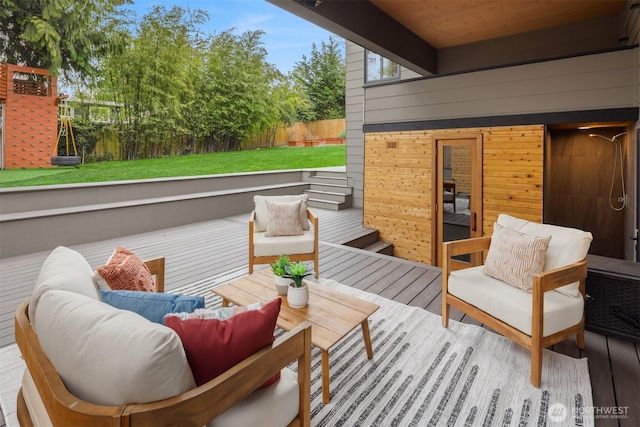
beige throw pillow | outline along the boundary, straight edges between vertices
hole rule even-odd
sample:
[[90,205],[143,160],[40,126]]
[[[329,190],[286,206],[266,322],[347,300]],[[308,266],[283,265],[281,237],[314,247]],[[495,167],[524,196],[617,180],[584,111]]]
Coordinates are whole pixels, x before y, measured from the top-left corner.
[[255,210],[255,217],[254,232],[266,232],[267,215],[268,216],[266,205],[267,200],[274,202],[293,202],[298,200],[302,200],[300,212],[300,220],[303,230],[310,230],[310,225],[307,214],[308,204],[308,194],[303,194],[299,195],[264,196],[258,195],[254,196]]
[[274,202],[266,200],[267,214],[267,223],[265,237],[284,236],[290,236],[303,235],[304,233],[300,220],[299,214],[302,201],[300,200],[293,202]]
[[485,264],[482,273],[502,281],[510,285],[528,292],[532,291],[532,280],[534,275],[542,272],[544,268],[545,258],[551,236],[534,236],[504,227],[494,222],[494,231]]

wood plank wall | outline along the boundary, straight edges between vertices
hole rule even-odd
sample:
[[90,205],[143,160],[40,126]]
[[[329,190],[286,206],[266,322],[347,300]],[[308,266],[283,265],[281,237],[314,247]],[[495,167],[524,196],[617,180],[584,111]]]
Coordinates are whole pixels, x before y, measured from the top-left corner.
[[500,213],[506,213],[533,221],[542,222],[542,202],[544,129],[542,125],[531,126],[497,127],[461,129],[371,133],[366,135],[364,167],[364,226],[379,229],[381,238],[394,244],[394,256],[434,265],[432,258],[433,184],[433,133],[483,134],[483,234],[490,235],[495,221]]

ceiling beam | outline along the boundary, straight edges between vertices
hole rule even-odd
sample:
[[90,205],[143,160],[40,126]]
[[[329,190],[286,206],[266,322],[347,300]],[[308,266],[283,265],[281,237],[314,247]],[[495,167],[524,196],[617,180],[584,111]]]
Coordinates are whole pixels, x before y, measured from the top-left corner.
[[437,74],[437,52],[435,48],[379,9],[368,0],[351,0],[347,1],[333,0],[266,0],[269,2],[333,33],[381,55],[403,66],[423,75]]

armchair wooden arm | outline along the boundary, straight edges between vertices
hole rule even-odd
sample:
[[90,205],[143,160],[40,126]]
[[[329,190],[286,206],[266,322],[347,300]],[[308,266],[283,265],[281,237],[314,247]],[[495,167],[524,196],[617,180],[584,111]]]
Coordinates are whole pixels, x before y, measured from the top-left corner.
[[164,281],[165,277],[165,260],[164,256],[159,258],[152,259],[150,260],[144,261],[146,265],[150,270],[151,274],[155,276],[156,292],[161,293],[165,292],[165,285]]
[[[116,406],[102,406],[83,401],[69,392],[42,348],[28,318],[29,297],[17,309],[15,315],[15,330],[16,340],[53,425],[76,426],[167,426],[171,425],[202,426],[222,413],[247,396],[277,372],[292,362],[297,361],[300,392],[299,413],[289,426],[309,426],[310,420],[311,326],[306,322],[279,338],[270,346],[266,347],[211,381],[188,392],[157,402]],[[33,425],[21,390],[18,395],[18,418],[22,426]]]

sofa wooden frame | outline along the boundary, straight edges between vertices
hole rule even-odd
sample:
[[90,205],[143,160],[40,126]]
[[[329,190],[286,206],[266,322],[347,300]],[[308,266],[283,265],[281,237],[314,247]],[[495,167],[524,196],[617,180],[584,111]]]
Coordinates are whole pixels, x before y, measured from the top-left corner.
[[[319,277],[319,258],[318,239],[319,235],[318,226],[318,219],[311,211],[307,209],[307,216],[313,228],[314,236],[314,249],[312,253],[302,254],[285,254],[293,261],[305,261],[312,260],[314,263],[314,275],[316,279]],[[254,264],[265,264],[274,262],[283,254],[279,254],[268,256],[255,256],[254,253],[255,212],[255,209],[251,214],[249,222],[249,274],[253,274],[254,268]]]
[[[297,374],[300,390],[298,414],[289,427],[310,425],[311,326],[306,322],[280,337],[270,346],[264,348],[209,382],[185,393],[160,401],[141,404],[129,404],[118,406],[102,406],[83,401],[69,392],[40,345],[37,335],[31,326],[28,316],[29,297],[15,311],[15,334],[17,343],[44,405],[54,426],[90,426],[94,427],[111,426],[203,426],[249,395],[268,379],[292,362],[297,361]],[[17,414],[21,427],[34,426],[21,389],[17,398]],[[160,264],[164,267],[164,260],[156,261],[152,274],[155,270],[157,287],[164,289],[164,269],[159,280],[156,269]]]
[[575,325],[551,335],[543,337],[544,293],[571,283],[580,282],[579,290],[584,300],[585,294],[585,281],[587,274],[587,259],[566,266],[547,271],[533,276],[532,303],[532,332],[531,336],[496,318],[448,292],[448,278],[451,271],[471,267],[470,264],[451,258],[458,255],[480,253],[489,250],[491,236],[447,242],[443,244],[442,305],[442,325],[447,329],[449,320],[451,305],[504,336],[522,346],[531,352],[531,367],[530,378],[531,384],[538,388],[541,384],[542,368],[542,357],[543,349],[576,335],[578,349],[584,349],[584,327],[585,323],[584,310],[581,320]]

